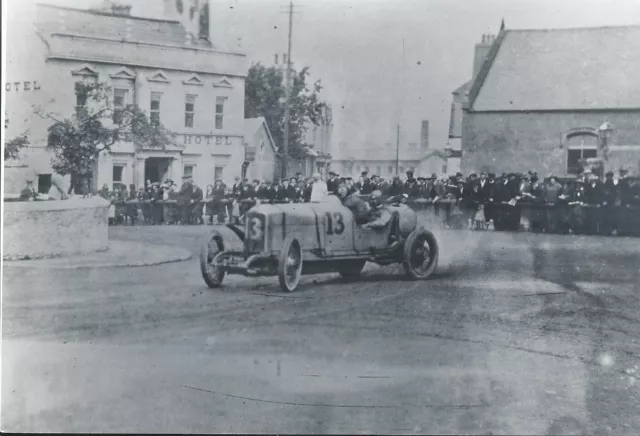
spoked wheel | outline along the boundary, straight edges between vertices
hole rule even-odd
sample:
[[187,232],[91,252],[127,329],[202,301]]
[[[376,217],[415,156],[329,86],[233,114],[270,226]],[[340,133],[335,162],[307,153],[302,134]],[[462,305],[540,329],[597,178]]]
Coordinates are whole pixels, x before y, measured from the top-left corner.
[[296,237],[290,234],[285,240],[280,254],[278,266],[278,274],[280,286],[283,291],[289,292],[293,292],[298,285],[302,274],[302,266],[303,262],[301,245]]
[[355,260],[357,261],[345,262],[345,265],[338,270],[339,274],[343,277],[348,278],[354,278],[360,276],[364,267],[366,263],[366,260]]
[[203,244],[200,255],[200,265],[203,278],[206,284],[211,288],[218,288],[221,286],[225,273],[222,269],[212,263],[215,256],[225,250],[224,247],[222,237],[219,233],[214,232],[211,236],[208,241]]
[[403,257],[403,266],[407,275],[414,280],[422,280],[428,278],[435,270],[437,266],[439,251],[435,236],[430,232],[424,229],[420,228],[415,230],[410,234],[405,243]]

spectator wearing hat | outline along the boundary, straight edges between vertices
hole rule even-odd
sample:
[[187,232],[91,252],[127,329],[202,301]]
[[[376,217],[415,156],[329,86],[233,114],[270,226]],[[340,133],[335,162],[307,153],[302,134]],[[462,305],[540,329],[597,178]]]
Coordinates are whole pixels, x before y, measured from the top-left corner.
[[210,218],[211,222],[214,214],[217,216],[217,220],[219,224],[223,224],[225,220],[225,206],[223,203],[225,196],[226,190],[226,186],[220,178],[217,178],[212,189],[212,193],[210,201],[212,202],[212,214]]
[[177,201],[176,204],[180,210],[181,222],[184,226],[190,223],[191,201],[194,192],[194,188],[191,180],[191,176],[186,175],[182,177],[183,182],[177,197]]
[[204,224],[203,215],[203,206],[202,201],[204,196],[203,191],[199,186],[194,184],[193,193],[191,199],[191,213],[190,222],[193,224]]
[[602,186],[602,205],[604,209],[600,211],[601,231],[600,233],[607,235],[613,234],[617,234],[616,221],[616,216],[614,208],[618,197],[618,187],[614,181],[614,174],[611,170],[605,173],[605,180]]
[[361,195],[370,195],[373,190],[373,184],[372,184],[370,179],[368,176],[368,171],[364,171],[361,175],[362,177],[362,181],[361,186],[359,190]]
[[25,187],[21,190],[20,195],[19,197],[20,201],[35,201],[37,197],[37,194],[33,186],[33,180],[31,179],[27,179],[26,182]]
[[544,186],[544,201],[546,205],[546,230],[551,233],[557,232],[561,227],[561,218],[562,220],[561,210],[558,206],[561,200],[560,198],[563,194],[562,185],[557,180],[555,176],[550,175]]
[[371,192],[376,191],[374,190],[379,190],[380,180],[379,176],[375,174],[371,176],[370,180],[371,188]]
[[393,177],[391,185],[388,189],[388,195],[394,197],[392,196],[397,196],[403,194],[404,192],[404,187],[401,181],[399,175],[398,177],[397,175]]
[[411,198],[419,198],[420,194],[420,188],[417,184],[416,179],[412,176],[414,175],[413,171],[406,171],[407,179],[404,186],[404,193],[408,195],[410,199]]
[[338,177],[339,176],[336,172],[332,171],[329,171],[329,178],[326,184],[327,185],[327,189],[329,194],[335,195],[337,191],[337,189],[340,183]]
[[295,201],[296,197],[295,187],[291,185],[290,184],[290,179],[286,178],[282,178],[281,181],[284,199],[286,202],[290,203]]

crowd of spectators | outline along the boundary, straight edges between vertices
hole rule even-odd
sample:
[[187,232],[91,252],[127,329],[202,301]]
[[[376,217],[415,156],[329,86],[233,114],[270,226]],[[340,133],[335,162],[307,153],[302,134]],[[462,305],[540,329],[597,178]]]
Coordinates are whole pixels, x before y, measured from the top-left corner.
[[[180,187],[170,180],[160,183],[147,182],[143,188],[117,186],[111,192],[106,185],[97,193],[111,201],[110,222],[114,224],[193,224],[239,222],[246,211],[256,203],[310,202],[318,185],[327,193],[335,194],[340,186],[345,186],[350,194],[365,197],[378,189],[386,197],[405,195],[409,204],[415,207],[432,207],[445,227],[477,229],[524,230],[551,232],[598,233],[609,234],[619,232],[611,216],[613,208],[640,208],[640,181],[628,177],[626,171],[621,169],[617,177],[610,171],[602,178],[592,173],[583,173],[574,178],[561,179],[552,175],[542,178],[532,171],[525,173],[504,173],[498,176],[492,173],[446,176],[416,177],[409,171],[403,181],[398,175],[389,180],[363,172],[357,180],[330,172],[327,181],[321,181],[318,173],[312,178],[305,178],[299,173],[294,177],[281,179],[277,181],[235,178],[233,185],[227,186],[220,179],[202,189],[186,177]],[[585,208],[599,208],[599,214],[585,212]],[[588,218],[597,215],[597,219]]]

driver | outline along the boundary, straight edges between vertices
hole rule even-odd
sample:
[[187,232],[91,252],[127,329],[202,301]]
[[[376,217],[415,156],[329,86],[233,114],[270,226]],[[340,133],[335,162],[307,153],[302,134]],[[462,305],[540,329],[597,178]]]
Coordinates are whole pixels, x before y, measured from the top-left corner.
[[351,210],[354,216],[355,222],[360,225],[369,222],[368,218],[370,209],[369,204],[354,194],[349,194],[349,189],[343,184],[338,187],[337,194],[344,206],[345,206]]
[[381,196],[382,194],[380,190],[376,190],[371,193],[369,200],[370,210],[367,219],[368,222],[361,227],[366,228],[376,229],[385,227],[392,219],[392,213],[387,207],[387,206],[381,203]]

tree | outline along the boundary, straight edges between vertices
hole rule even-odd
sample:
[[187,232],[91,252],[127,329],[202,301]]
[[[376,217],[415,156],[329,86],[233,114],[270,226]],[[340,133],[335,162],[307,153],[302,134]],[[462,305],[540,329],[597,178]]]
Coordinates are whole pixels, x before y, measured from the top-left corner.
[[77,83],[76,88],[77,100],[76,115],[70,118],[60,119],[51,114],[45,114],[37,108],[36,113],[55,121],[48,129],[47,147],[55,154],[52,164],[53,170],[62,175],[71,174],[71,189],[79,193],[83,186],[91,186],[91,182],[96,178],[98,160],[100,153],[111,150],[111,147],[119,141],[129,141],[133,143],[137,154],[142,148],[163,148],[174,143],[174,136],[159,123],[152,121],[142,109],[132,104],[122,108],[115,109],[111,100],[111,87],[104,83]]
[[[263,116],[278,147],[284,145],[284,130],[285,86],[283,78],[284,72],[278,67],[266,67],[259,63],[251,66],[249,70],[245,85],[245,116],[249,118]],[[310,86],[306,83],[309,76],[309,67],[304,67],[300,72],[292,71],[292,84],[290,98],[289,155],[294,158],[303,156],[306,145],[305,138],[306,128],[309,122],[318,125],[329,122],[326,118],[326,103],[321,100],[319,94],[323,88],[319,79]]]
[[[20,135],[12,139],[5,142],[4,147],[4,157],[5,161],[11,159],[17,159],[19,156],[22,149],[30,145],[27,135],[27,132],[25,132]],[[7,129],[10,121],[5,112],[5,122],[4,126],[5,130]]]

